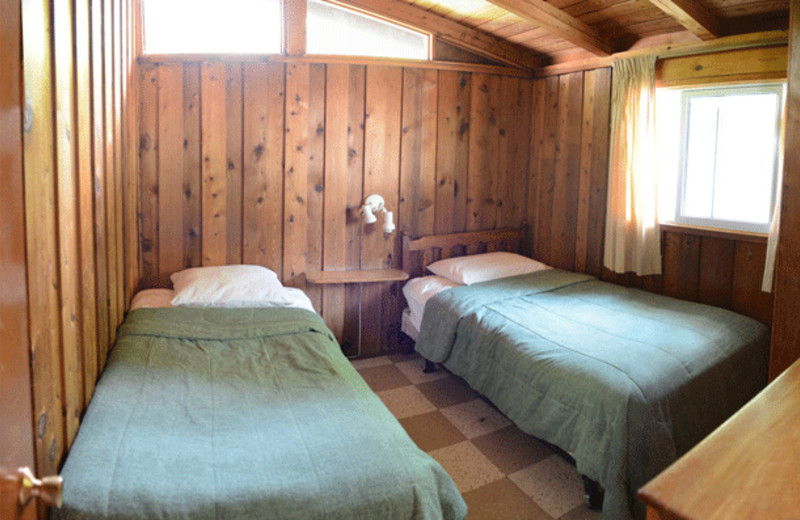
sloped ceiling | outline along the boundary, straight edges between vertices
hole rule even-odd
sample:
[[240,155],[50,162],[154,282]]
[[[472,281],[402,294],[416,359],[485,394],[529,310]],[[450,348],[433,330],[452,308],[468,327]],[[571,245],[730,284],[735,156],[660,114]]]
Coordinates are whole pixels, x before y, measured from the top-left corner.
[[789,0],[337,0],[342,3],[365,9],[434,33],[438,38],[504,64],[527,68],[609,55],[632,47],[679,42],[711,40],[719,37],[788,27]]

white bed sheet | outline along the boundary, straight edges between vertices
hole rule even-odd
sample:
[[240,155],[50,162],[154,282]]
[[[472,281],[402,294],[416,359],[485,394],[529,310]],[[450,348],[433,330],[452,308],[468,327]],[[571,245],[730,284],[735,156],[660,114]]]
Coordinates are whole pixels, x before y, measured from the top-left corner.
[[[403,288],[403,292],[408,304],[408,314],[404,313],[402,326],[406,326],[406,322],[418,332],[420,328],[425,305],[430,298],[442,291],[459,285],[441,276],[425,276],[421,277],[413,278],[407,282]],[[413,336],[404,330],[410,336],[415,339],[415,335]]]

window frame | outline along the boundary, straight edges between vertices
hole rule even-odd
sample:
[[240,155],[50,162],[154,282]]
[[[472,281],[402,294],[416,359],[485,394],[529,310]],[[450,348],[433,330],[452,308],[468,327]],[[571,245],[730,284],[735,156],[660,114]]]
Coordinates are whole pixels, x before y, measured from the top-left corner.
[[[136,57],[144,59],[156,59],[172,56],[177,56],[183,58],[216,59],[225,58],[246,57],[254,59],[284,60],[288,58],[306,57],[321,58],[331,57],[335,59],[350,58],[357,60],[378,60],[391,61],[428,62],[434,61],[433,47],[435,38],[432,32],[389,17],[334,0],[322,0],[324,3],[393,25],[403,29],[424,35],[427,39],[427,50],[425,59],[418,59],[354,55],[324,54],[309,54],[305,42],[305,35],[302,54],[288,54],[287,43],[287,30],[285,26],[287,19],[287,10],[292,8],[292,4],[298,0],[280,0],[281,34],[280,49],[279,53],[241,53],[233,54],[221,52],[162,53],[146,52],[145,0],[134,0],[135,20],[135,42]],[[303,23],[302,31],[304,35],[307,29],[307,14],[302,17]],[[307,13],[307,0],[299,0],[305,2],[303,12]]]
[[[675,204],[674,223],[679,224],[727,230],[768,234],[770,229],[771,221],[777,199],[777,191],[779,172],[782,166],[781,147],[781,129],[786,95],[785,82],[769,82],[757,84],[750,83],[741,85],[723,85],[688,88],[681,91],[680,139],[676,197]],[[723,97],[730,95],[754,95],[766,93],[778,94],[778,106],[775,119],[775,158],[771,181],[770,222],[763,224],[735,221],[711,217],[707,218],[686,216],[683,213],[686,197],[689,138],[689,129],[688,125],[691,99],[696,98]],[[714,177],[716,183],[716,157],[719,147],[717,138],[717,149],[715,153],[715,166]],[[717,126],[717,137],[720,129]]]

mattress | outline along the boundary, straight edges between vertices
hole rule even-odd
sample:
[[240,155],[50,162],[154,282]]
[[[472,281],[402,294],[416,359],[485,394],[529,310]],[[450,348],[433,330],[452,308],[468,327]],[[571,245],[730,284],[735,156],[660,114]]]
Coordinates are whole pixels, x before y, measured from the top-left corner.
[[145,289],[139,292],[133,297],[129,311],[136,310],[140,308],[157,308],[172,307],[171,301],[176,293],[171,289],[156,288],[154,289]]
[[[408,281],[403,288],[403,293],[408,303],[408,313],[404,312],[404,321],[407,322],[406,327],[412,332],[418,332],[420,328],[426,303],[432,297],[444,290],[457,286],[459,285],[441,276],[432,275],[430,276],[416,277]],[[413,339],[416,339],[416,334],[413,335],[409,334]]]
[[140,308],[128,314],[64,466],[64,506],[54,514],[61,519],[102,519],[197,518],[318,520],[327,519],[464,519],[467,508],[451,478],[435,460],[420,450],[342,354],[334,337],[317,314],[301,309],[279,308]]
[[428,301],[415,349],[428,359],[442,364],[487,397],[525,432],[554,444],[574,455],[578,471],[604,486],[603,517],[610,519],[644,518],[644,506],[635,500],[636,490],[687,451],[753,397],[766,383],[769,335],[767,326],[729,311],[605,283],[587,275],[551,270],[442,291]]

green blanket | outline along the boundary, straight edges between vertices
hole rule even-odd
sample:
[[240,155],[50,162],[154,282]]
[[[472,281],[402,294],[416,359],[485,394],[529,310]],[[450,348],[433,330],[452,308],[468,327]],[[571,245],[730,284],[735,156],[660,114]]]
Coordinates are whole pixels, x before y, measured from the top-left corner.
[[483,394],[524,431],[559,446],[574,457],[579,472],[599,482],[606,490],[603,506],[604,516],[610,519],[644,518],[644,506],[635,499],[636,490],[694,445],[750,399],[766,382],[768,350],[768,328],[756,321],[725,310],[604,283],[586,275],[551,270],[443,291],[427,302],[416,349],[431,361],[441,362]]
[[319,316],[298,309],[139,309],[126,319],[64,467],[64,506],[56,515],[65,519],[149,519],[158,518],[229,519],[464,519],[467,508],[450,477],[438,463],[419,449],[341,353],[337,343]]

